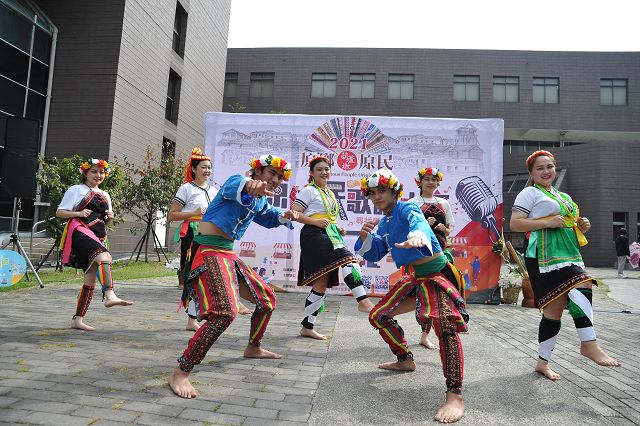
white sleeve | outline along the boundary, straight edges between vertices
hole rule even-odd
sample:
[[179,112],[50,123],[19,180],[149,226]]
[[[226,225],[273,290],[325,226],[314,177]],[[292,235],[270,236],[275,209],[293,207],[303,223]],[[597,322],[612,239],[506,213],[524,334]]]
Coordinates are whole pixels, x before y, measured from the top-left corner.
[[189,195],[188,191],[187,184],[182,184],[179,188],[173,200],[173,201],[178,203],[179,204],[184,207],[188,201]]
[[73,185],[67,189],[59,206],[58,205],[58,209],[73,211],[78,201],[78,185]]
[[112,201],[108,192],[104,191],[103,192],[107,200],[109,208],[107,209],[113,211],[113,206]]
[[449,226],[453,225],[455,222],[454,218],[452,214],[449,202],[445,199],[442,199],[442,204],[444,208],[447,224]]
[[304,209],[303,211],[307,210],[309,206],[316,196],[316,191],[313,187],[307,186],[302,189],[301,191],[297,193],[295,202],[293,203],[298,205]]
[[517,196],[515,200],[513,205],[512,210],[519,211],[528,215],[530,214],[535,204],[536,187],[531,186],[523,189]]

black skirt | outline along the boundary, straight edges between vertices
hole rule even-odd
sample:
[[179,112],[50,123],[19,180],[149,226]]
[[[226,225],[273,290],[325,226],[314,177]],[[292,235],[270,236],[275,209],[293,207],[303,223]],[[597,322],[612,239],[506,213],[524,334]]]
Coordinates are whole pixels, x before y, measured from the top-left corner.
[[567,266],[559,269],[544,273],[540,272],[537,258],[531,258],[525,257],[525,265],[529,276],[537,307],[542,309],[551,302],[580,284],[591,280],[594,284],[598,283],[590,276],[580,266],[574,265]]
[[354,262],[358,262],[357,258],[348,250],[345,248],[334,249],[333,245],[329,237],[326,233],[325,229],[310,225],[306,225],[301,229],[300,238],[301,252],[298,279],[298,286],[305,286],[310,284],[323,275],[329,274],[329,280],[327,286],[329,288],[339,285],[339,278],[338,269],[342,266]]
[[65,265],[68,266],[86,271],[98,255],[104,252],[109,252],[109,250],[103,245],[76,229],[73,233],[72,238],[72,244],[69,262]]

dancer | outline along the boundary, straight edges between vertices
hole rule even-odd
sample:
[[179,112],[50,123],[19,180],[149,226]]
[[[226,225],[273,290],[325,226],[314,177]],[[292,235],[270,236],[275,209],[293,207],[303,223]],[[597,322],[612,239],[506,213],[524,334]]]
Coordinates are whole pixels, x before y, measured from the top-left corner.
[[[202,154],[201,148],[193,148],[191,155],[186,165],[184,183],[178,190],[170,207],[168,217],[170,221],[183,220],[181,226],[176,229],[175,239],[181,243],[180,268],[177,273],[180,288],[184,287],[184,268],[187,254],[199,223],[209,204],[217,193],[217,189],[207,183],[211,172],[212,166],[210,157]],[[191,300],[186,310],[188,318],[185,330],[196,331],[199,327],[195,307],[195,301]],[[243,305],[238,307],[240,315],[252,312]]]
[[[446,199],[434,196],[434,192],[438,187],[443,179],[443,174],[439,169],[430,167],[419,170],[414,180],[420,190],[420,194],[408,200],[419,206],[437,238],[443,251],[448,261],[448,268],[443,270],[447,279],[458,286],[458,290],[464,299],[464,279],[459,271],[455,269],[453,256],[449,249],[448,238],[453,226],[454,220],[449,203]],[[422,330],[420,344],[428,349],[435,349],[436,347],[428,338],[432,323],[428,321]]]
[[56,216],[68,220],[61,238],[60,249],[64,265],[84,270],[84,282],[78,297],[76,311],[71,324],[71,328],[92,332],[95,328],[84,323],[84,318],[93,296],[96,280],[100,281],[102,287],[103,301],[106,308],[118,305],[127,306],[133,303],[119,298],[114,292],[111,268],[112,260],[110,253],[106,246],[107,228],[114,218],[111,199],[108,193],[98,188],[110,172],[107,161],[99,159],[90,159],[80,165],[79,170],[82,175],[82,184],[74,185],[67,189],[56,212]]
[[406,275],[379,301],[369,314],[370,321],[396,356],[398,361],[379,364],[378,368],[400,371],[414,371],[416,366],[401,327],[393,317],[414,310],[416,319],[421,326],[431,319],[439,340],[441,360],[447,387],[445,404],[435,414],[434,419],[445,423],[457,421],[464,415],[464,404],[461,396],[464,360],[462,344],[458,333],[467,331],[468,317],[463,299],[455,286],[441,273],[447,262],[437,239],[421,211],[415,204],[398,201],[402,192],[402,185],[389,170],[380,170],[361,181],[361,189],[384,215],[380,220],[365,222],[355,246],[356,252],[369,261],[375,262],[381,259],[390,251],[397,266],[405,268]]
[[518,194],[514,203],[510,224],[511,231],[530,233],[525,255],[525,263],[531,282],[538,308],[543,312],[539,328],[539,358],[535,370],[551,380],[559,380],[560,376],[548,366],[560,328],[563,310],[567,307],[573,318],[581,342],[580,353],[600,365],[616,367],[621,364],[605,353],[596,341],[592,304],[592,277],[586,274],[578,246],[587,244],[583,234],[592,227],[587,217],[580,217],[578,205],[566,194],[558,191],[552,185],[556,175],[556,160],[550,152],[541,150],[530,155],[526,161],[532,183]]
[[194,299],[198,318],[206,320],[190,340],[186,350],[178,360],[179,366],[169,377],[169,384],[174,393],[183,398],[193,398],[197,396],[197,392],[188,379],[192,368],[203,360],[211,346],[230,325],[238,312],[237,299],[235,288],[239,287],[240,296],[255,303],[256,307],[251,318],[249,342],[243,354],[247,358],[263,358],[280,359],[281,355],[261,348],[260,343],[276,304],[276,294],[252,268],[245,264],[233,251],[233,241],[241,238],[252,221],[266,228],[274,228],[284,224],[292,228],[291,220],[298,219],[298,212],[290,211],[283,212],[268,203],[265,196],[272,195],[283,180],[288,180],[291,175],[291,167],[284,159],[271,155],[263,155],[251,162],[251,178],[234,175],[227,179],[207,209],[198,227],[198,233],[193,239],[190,256],[185,269],[188,273],[183,294],[183,303],[187,304],[189,299]]
[[324,156],[316,156],[309,163],[310,170],[309,183],[298,193],[292,209],[301,213],[298,222],[305,224],[300,233],[301,254],[298,281],[298,286],[312,285],[312,288],[305,302],[305,315],[299,335],[325,341],[325,336],[314,330],[314,324],[323,304],[326,290],[339,284],[338,269],[342,270],[344,280],[358,303],[359,311],[368,313],[374,307],[367,295],[362,282],[359,260],[344,246],[343,235],[347,234],[345,229],[337,225],[339,205],[332,190],[326,186],[331,176],[331,166],[329,158]]

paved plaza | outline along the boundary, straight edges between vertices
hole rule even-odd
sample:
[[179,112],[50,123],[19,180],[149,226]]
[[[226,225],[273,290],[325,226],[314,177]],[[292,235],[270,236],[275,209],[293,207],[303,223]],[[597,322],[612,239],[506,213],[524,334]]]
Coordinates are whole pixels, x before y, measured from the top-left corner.
[[[174,277],[117,284],[118,295],[135,301],[134,307],[105,309],[96,294],[85,321],[98,329],[92,333],[68,329],[80,285],[54,285],[0,294],[0,424],[106,425],[110,424],[235,425],[428,424],[444,397],[444,381],[438,353],[416,345],[421,331],[410,314],[398,318],[413,349],[418,369],[411,373],[395,373],[377,369],[377,363],[394,359],[392,354],[350,297],[328,297],[327,310],[318,318],[317,329],[329,337],[327,341],[315,341],[298,337],[305,294],[281,294],[263,343],[266,348],[285,354],[282,360],[252,360],[242,358],[249,327],[249,317],[239,316],[191,376],[201,395],[193,401],[175,397],[165,382],[192,333],[185,331],[186,314],[176,312],[179,293]],[[591,273],[603,279],[610,291],[601,288],[595,291],[595,318],[599,342],[624,364],[618,369],[599,367],[579,355],[579,343],[572,320],[566,313],[552,363],[563,379],[555,384],[534,373],[540,312],[515,306],[470,305],[470,333],[462,336],[465,353],[465,416],[458,425],[563,425],[640,424],[640,332],[636,325],[640,312],[640,272],[627,272],[631,279],[615,279],[615,270],[590,269]]]

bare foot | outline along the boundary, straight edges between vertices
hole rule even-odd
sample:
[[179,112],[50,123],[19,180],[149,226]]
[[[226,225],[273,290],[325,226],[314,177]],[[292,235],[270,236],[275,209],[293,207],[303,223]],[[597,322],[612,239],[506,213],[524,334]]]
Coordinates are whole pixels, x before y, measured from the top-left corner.
[[238,305],[238,313],[241,315],[248,315],[253,313],[253,310],[248,308],[243,304],[239,302]]
[[307,337],[318,340],[326,340],[326,336],[319,334],[319,333],[312,329],[308,329],[304,327],[302,327],[300,331],[300,336],[305,337]]
[[114,291],[112,290],[107,290],[105,294],[106,299],[104,303],[104,306],[108,308],[110,307],[117,306],[129,306],[133,304],[133,302],[129,301],[123,300],[116,296]]
[[270,359],[280,359],[284,357],[279,354],[269,351],[260,347],[257,347],[249,344],[244,352],[244,357],[247,358]]
[[71,326],[72,329],[77,329],[87,331],[93,331],[96,329],[95,328],[88,325],[83,322],[83,317],[76,316],[72,321]]
[[555,381],[560,380],[561,376],[550,368],[548,365],[548,362],[540,359],[537,363],[535,369],[535,371],[543,375],[550,380]]
[[591,341],[589,342],[582,342],[580,349],[580,353],[584,356],[592,360],[597,364],[602,366],[617,367],[621,366],[621,363],[604,352],[604,350],[600,347],[596,341]]
[[446,400],[443,406],[439,409],[434,417],[435,420],[444,423],[451,423],[455,422],[459,420],[463,417],[464,411],[464,403],[461,395],[456,394],[452,392],[447,392]]
[[433,350],[437,348],[435,344],[430,341],[428,337],[428,332],[422,332],[419,344],[424,347],[430,350]]
[[169,376],[168,383],[173,392],[179,397],[189,399],[197,397],[197,390],[193,387],[188,378],[189,374],[181,370],[177,369]]
[[378,365],[378,368],[387,370],[402,371],[415,371],[416,367],[415,361],[411,359],[407,359],[409,360],[382,363]]
[[372,310],[375,305],[373,304],[369,298],[365,298],[358,302],[358,310],[359,312],[368,313]]
[[193,318],[189,317],[188,320],[185,330],[190,331],[196,331],[200,328],[200,324],[198,323],[196,318]]

